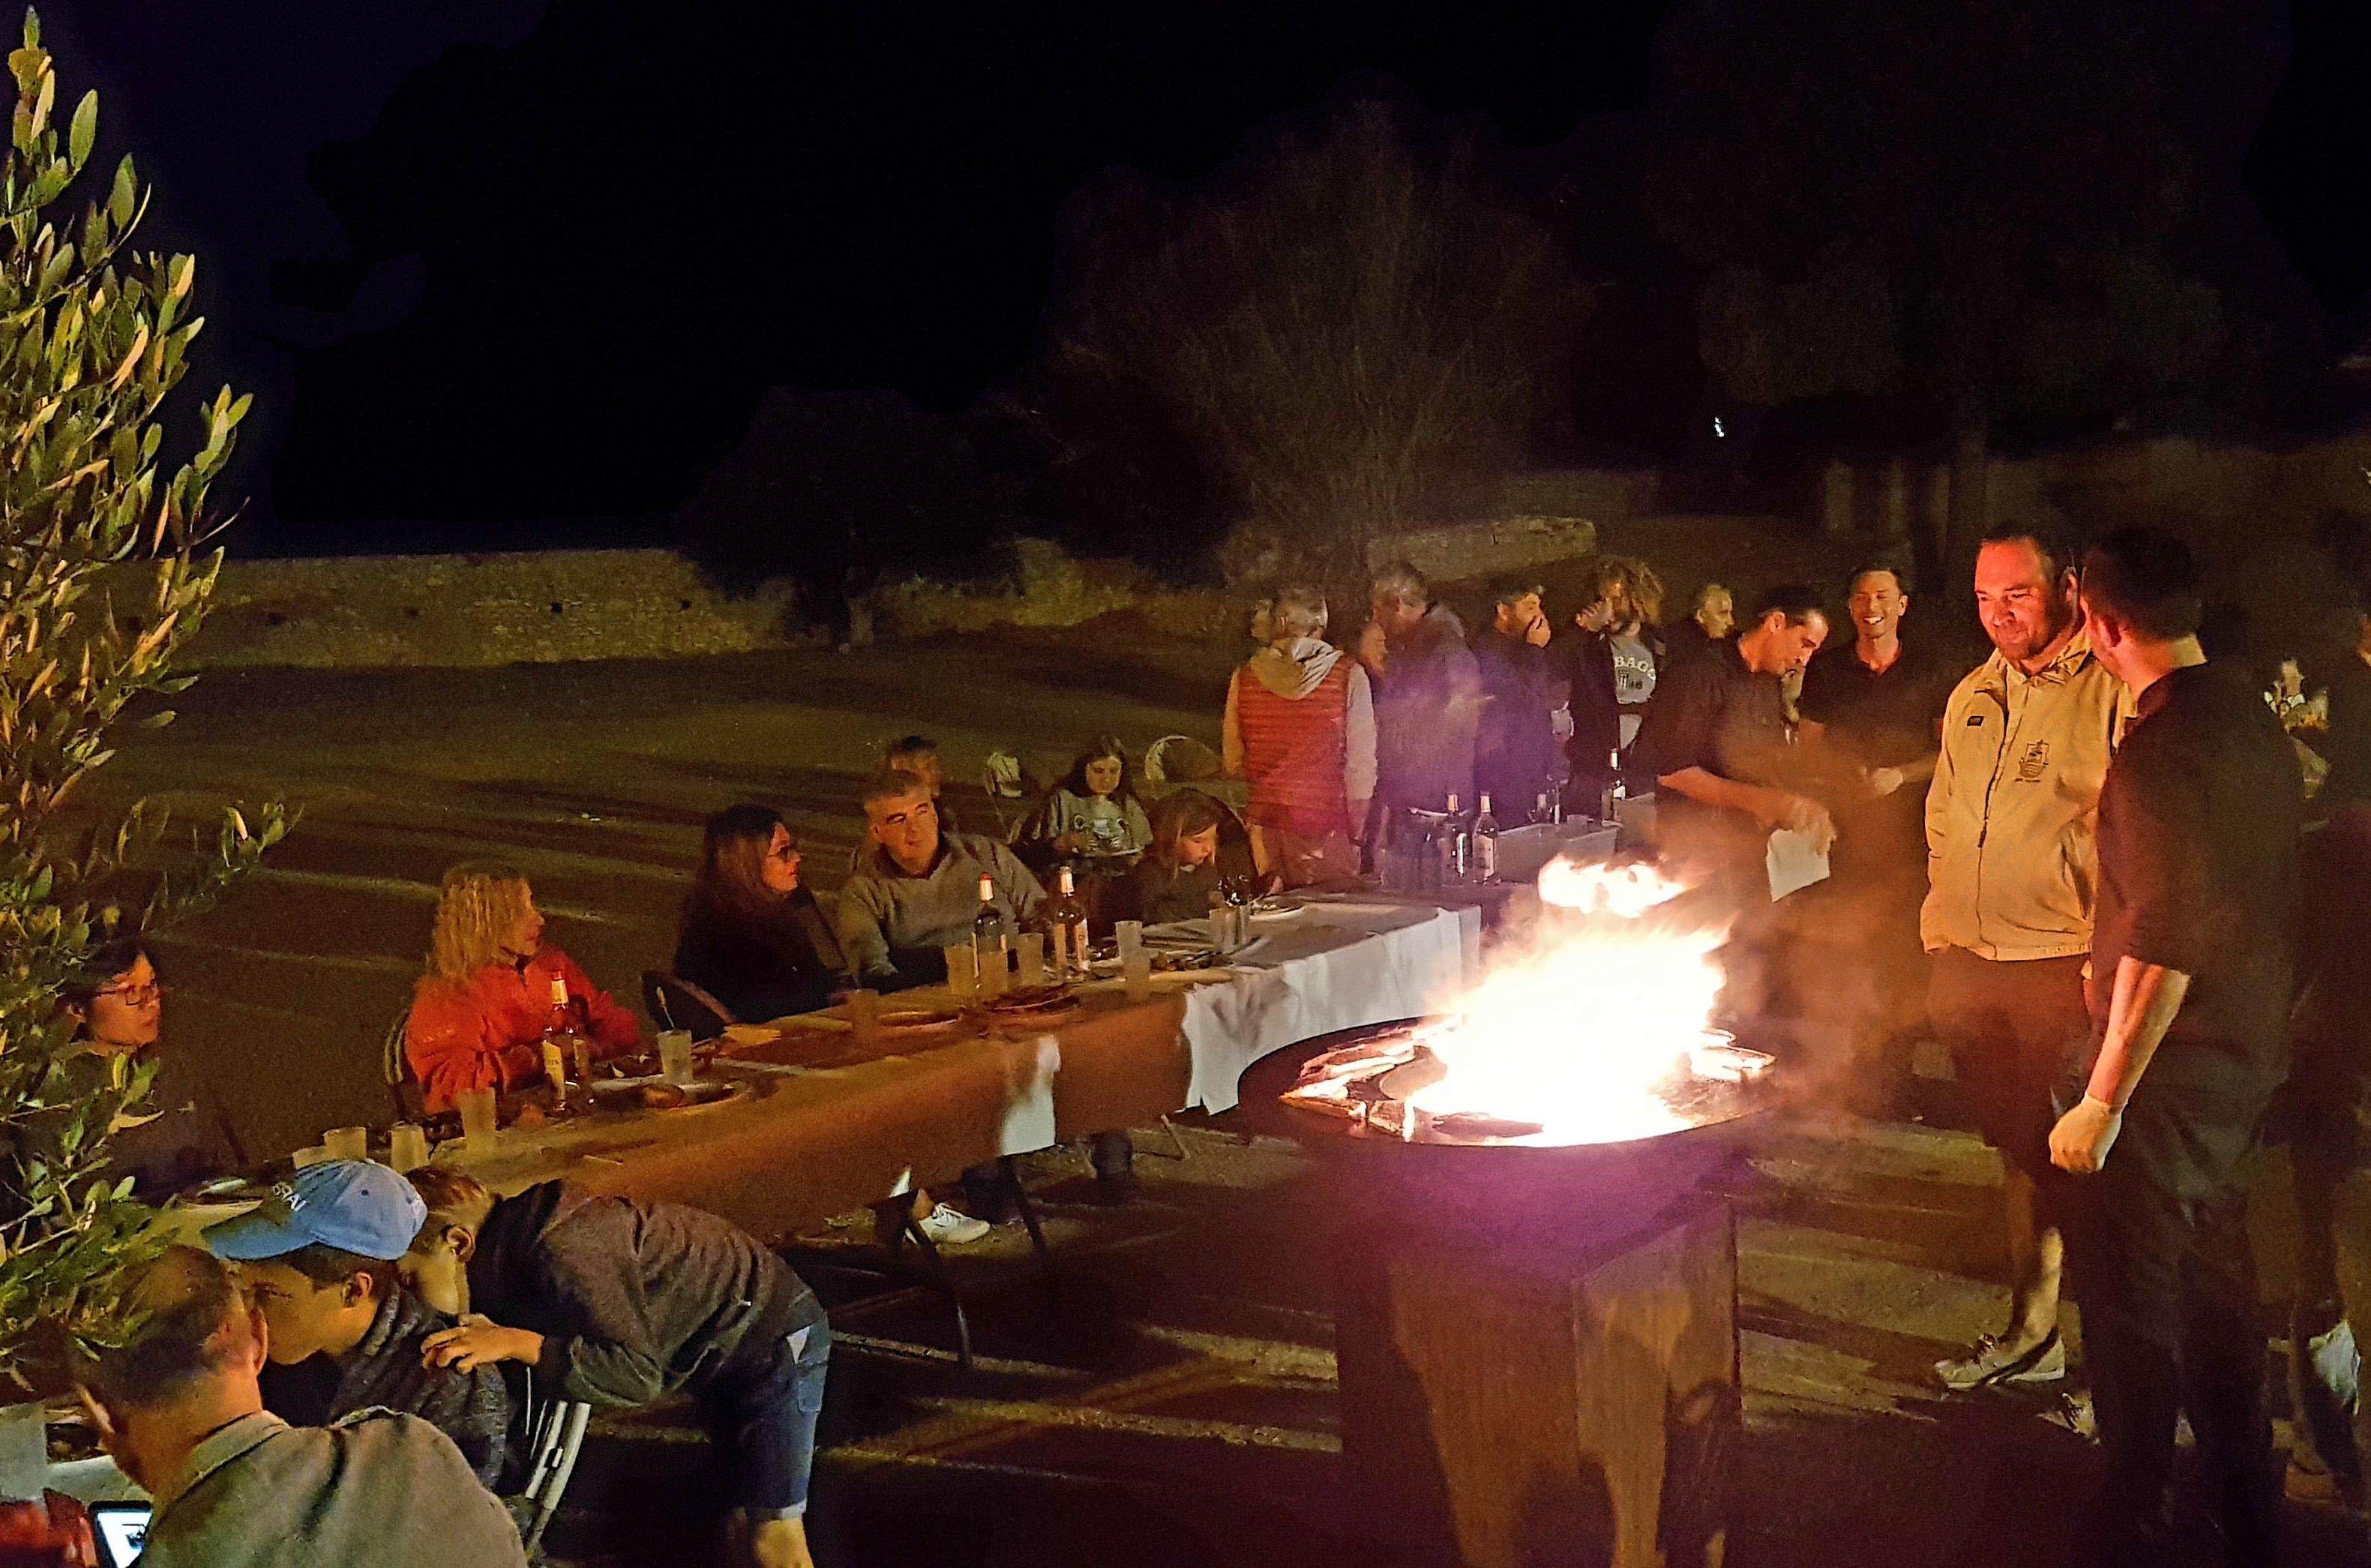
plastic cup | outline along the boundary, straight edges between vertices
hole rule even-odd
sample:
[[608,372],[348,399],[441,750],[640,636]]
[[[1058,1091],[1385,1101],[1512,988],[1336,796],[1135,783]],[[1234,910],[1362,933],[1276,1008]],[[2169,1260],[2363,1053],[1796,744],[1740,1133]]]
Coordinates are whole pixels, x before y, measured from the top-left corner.
[[424,1130],[416,1124],[402,1121],[390,1128],[388,1165],[399,1173],[407,1173],[428,1163],[429,1150]]
[[468,1146],[474,1151],[490,1151],[495,1140],[498,1127],[495,1091],[490,1087],[464,1091],[457,1098],[464,1136]]
[[677,1029],[660,1032],[655,1038],[663,1078],[670,1085],[681,1086],[689,1083],[693,1076],[692,1051],[693,1042],[690,1031]]
[[328,1158],[342,1160],[361,1160],[368,1158],[368,1129],[363,1126],[348,1126],[331,1130],[324,1134],[322,1145]]
[[1136,920],[1117,921],[1115,925],[1115,934],[1119,953],[1124,958],[1129,953],[1139,950],[1142,945],[1143,923]]
[[957,1001],[966,1003],[973,1000],[977,993],[977,969],[974,950],[968,943],[947,946],[943,950],[949,990]]
[[1024,990],[1041,987],[1046,983],[1045,956],[1046,937],[1043,932],[1030,932],[1020,935],[1016,942],[1017,985]]
[[859,989],[850,993],[847,1006],[855,1035],[861,1040],[870,1040],[877,1033],[881,997],[877,990]]
[[1152,970],[1151,955],[1139,946],[1122,954],[1122,969],[1127,998],[1134,1003],[1150,1000],[1152,993],[1151,979]]
[[993,1001],[1006,993],[1011,984],[1011,973],[1005,954],[1000,952],[988,955],[989,961],[980,969],[976,978],[976,997],[982,1001]]
[[293,1150],[291,1156],[293,1167],[300,1170],[330,1158],[330,1151],[322,1144]]

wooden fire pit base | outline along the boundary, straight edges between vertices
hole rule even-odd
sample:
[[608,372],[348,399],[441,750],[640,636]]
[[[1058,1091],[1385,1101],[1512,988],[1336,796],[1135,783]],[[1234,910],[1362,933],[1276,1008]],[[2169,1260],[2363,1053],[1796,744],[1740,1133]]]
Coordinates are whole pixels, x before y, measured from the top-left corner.
[[1633,1210],[1592,1237],[1582,1189],[1527,1226],[1476,1229],[1428,1223],[1422,1205],[1367,1214],[1336,1239],[1337,1343],[1345,1460],[1358,1514],[1393,1562],[1483,1568],[1718,1568],[1723,1550],[1725,1469],[1740,1413],[1733,1223],[1726,1200],[1704,1191],[1682,1197],[1648,1218]]

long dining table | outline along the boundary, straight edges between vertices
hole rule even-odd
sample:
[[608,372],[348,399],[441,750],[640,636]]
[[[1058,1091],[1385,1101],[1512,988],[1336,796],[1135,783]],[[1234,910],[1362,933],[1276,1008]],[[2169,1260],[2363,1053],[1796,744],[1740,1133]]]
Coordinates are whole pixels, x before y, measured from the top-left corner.
[[[1300,900],[1252,921],[1250,941],[1215,967],[1155,974],[1151,996],[1134,1001],[1116,979],[1076,986],[1074,1008],[1055,1016],[993,1020],[974,1010],[931,1028],[877,1028],[862,1039],[844,1009],[774,1021],[783,1047],[720,1057],[706,1072],[734,1084],[728,1098],[670,1109],[624,1111],[500,1132],[490,1149],[447,1141],[434,1156],[506,1191],[561,1177],[589,1191],[689,1204],[720,1214],[758,1235],[776,1238],[1006,1156],[1033,1152],[1087,1133],[1147,1125],[1174,1111],[1231,1109],[1241,1073],[1260,1056],[1321,1032],[1429,1012],[1454,999],[1478,970],[1482,924],[1476,901],[1364,895]],[[927,987],[883,999],[884,1019],[957,1006],[943,987]],[[1190,943],[1200,922],[1151,929],[1148,942]]]

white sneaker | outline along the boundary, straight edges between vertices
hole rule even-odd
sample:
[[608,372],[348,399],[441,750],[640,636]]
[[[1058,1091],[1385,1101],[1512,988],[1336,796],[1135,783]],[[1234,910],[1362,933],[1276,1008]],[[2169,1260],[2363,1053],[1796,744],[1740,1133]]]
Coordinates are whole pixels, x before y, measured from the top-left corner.
[[2028,1384],[2051,1381],[2065,1377],[2067,1364],[2064,1342],[2054,1331],[2039,1344],[2014,1352],[2007,1342],[1990,1335],[1979,1340],[1966,1357],[1937,1362],[1934,1368],[1942,1386],[1956,1392],[1993,1384]]
[[986,1221],[939,1203],[916,1223],[920,1232],[935,1245],[965,1244],[976,1241],[990,1234],[994,1226]]

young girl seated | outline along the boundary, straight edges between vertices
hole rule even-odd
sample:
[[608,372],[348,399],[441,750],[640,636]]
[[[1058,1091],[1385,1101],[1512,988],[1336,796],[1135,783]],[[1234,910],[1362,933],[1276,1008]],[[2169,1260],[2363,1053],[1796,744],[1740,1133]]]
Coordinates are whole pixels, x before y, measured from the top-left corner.
[[1069,775],[1050,792],[1039,812],[1014,833],[1013,847],[1025,863],[1039,870],[1068,860],[1089,871],[1116,874],[1142,854],[1152,836],[1150,822],[1133,787],[1132,768],[1124,748],[1114,737],[1100,737],[1077,759]]
[[1112,902],[1115,919],[1137,919],[1150,924],[1207,916],[1220,889],[1220,836],[1226,813],[1217,801],[1198,791],[1178,790],[1158,800],[1151,815],[1149,849],[1116,889]]
[[636,1017],[596,987],[564,952],[543,943],[545,926],[525,874],[504,865],[465,865],[446,872],[435,917],[427,970],[418,982],[405,1034],[405,1056],[431,1113],[455,1108],[461,1094],[475,1088],[516,1089],[538,1080],[543,1072],[540,1042],[553,1017],[553,981],[562,984],[577,1027],[590,1039],[594,1054],[603,1058],[630,1051],[642,1042]]

